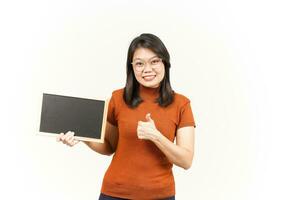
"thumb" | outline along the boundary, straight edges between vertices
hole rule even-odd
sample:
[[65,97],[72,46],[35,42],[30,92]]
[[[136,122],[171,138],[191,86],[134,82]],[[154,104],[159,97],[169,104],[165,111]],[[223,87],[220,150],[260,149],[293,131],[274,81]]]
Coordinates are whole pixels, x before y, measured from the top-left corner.
[[147,114],[146,115],[146,120],[149,122],[153,122],[152,117],[151,119],[151,114],[149,113]]

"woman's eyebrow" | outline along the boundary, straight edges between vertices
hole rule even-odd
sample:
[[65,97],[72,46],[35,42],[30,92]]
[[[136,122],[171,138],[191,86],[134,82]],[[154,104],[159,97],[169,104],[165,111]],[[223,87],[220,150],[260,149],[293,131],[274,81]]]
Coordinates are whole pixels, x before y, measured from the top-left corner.
[[[159,56],[156,55],[152,57],[151,57],[148,59],[147,60],[153,59],[154,58]],[[143,60],[145,59],[139,58],[135,58],[132,60]]]

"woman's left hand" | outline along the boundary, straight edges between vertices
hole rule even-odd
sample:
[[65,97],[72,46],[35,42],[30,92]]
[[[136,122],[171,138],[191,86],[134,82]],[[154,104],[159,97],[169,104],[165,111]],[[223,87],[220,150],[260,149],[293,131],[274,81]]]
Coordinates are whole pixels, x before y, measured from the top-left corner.
[[137,135],[139,139],[141,139],[150,140],[154,142],[154,141],[158,139],[158,138],[161,134],[157,129],[153,120],[150,115],[150,113],[149,112],[146,116],[146,121],[140,121],[138,122],[137,131]]

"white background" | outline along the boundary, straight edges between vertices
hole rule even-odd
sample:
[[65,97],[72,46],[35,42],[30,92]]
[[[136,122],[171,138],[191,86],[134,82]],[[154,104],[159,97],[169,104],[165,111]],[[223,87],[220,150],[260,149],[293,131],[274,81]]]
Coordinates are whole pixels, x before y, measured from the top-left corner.
[[154,33],[160,37],[167,47],[171,55],[171,82],[174,89],[190,98],[197,126],[195,155],[192,168],[186,171],[174,166],[176,181],[177,199],[233,200],[300,199],[299,188],[300,183],[299,138],[299,56],[300,50],[299,7],[295,1],[239,0],[165,1],[144,1],[140,0],[122,1],[29,0],[27,1],[0,1],[0,14],[1,120],[1,163],[0,167],[1,199],[55,199],[68,200],[97,199],[100,191],[103,176],[111,158],[96,154],[81,143],[72,148],[56,143],[54,138],[38,136],[41,99],[42,93],[46,92],[97,99],[108,98],[113,90],[123,87],[125,83],[125,68],[127,48],[133,38],[144,32]]

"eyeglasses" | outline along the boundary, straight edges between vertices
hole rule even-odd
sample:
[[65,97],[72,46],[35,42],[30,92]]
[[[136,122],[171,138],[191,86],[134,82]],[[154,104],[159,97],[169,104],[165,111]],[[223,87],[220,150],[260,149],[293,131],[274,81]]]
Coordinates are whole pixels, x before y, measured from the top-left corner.
[[136,60],[131,63],[135,69],[135,70],[139,72],[143,71],[147,63],[151,66],[151,68],[155,70],[159,69],[162,65],[162,59],[157,57],[155,58],[153,58],[147,61],[139,60],[141,59],[137,60]]

